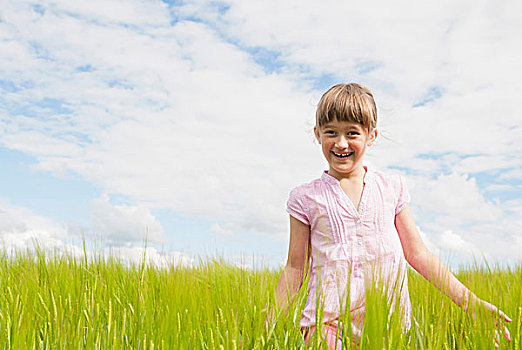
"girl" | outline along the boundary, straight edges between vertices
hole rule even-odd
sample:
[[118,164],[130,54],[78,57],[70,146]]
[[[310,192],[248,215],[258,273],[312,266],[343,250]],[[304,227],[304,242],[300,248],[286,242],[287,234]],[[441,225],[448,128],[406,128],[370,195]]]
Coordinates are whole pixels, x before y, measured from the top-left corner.
[[[286,209],[290,215],[290,237],[288,259],[276,289],[276,303],[279,308],[286,308],[289,300],[295,297],[302,285],[304,276],[309,267],[308,297],[300,322],[306,341],[310,340],[312,333],[319,331],[331,349],[342,349],[342,335],[337,330],[341,315],[348,303],[352,323],[351,327],[356,340],[361,334],[365,311],[365,289],[370,275],[398,287],[399,307],[404,328],[409,329],[411,322],[411,308],[407,284],[407,262],[424,277],[448,296],[466,312],[472,306],[511,323],[508,316],[491,304],[481,300],[456,279],[454,275],[427,249],[421,240],[408,205],[410,198],[403,177],[378,172],[362,164],[365,152],[377,137],[377,110],[372,94],[367,88],[358,84],[339,84],[329,89],[322,97],[317,108],[314,132],[330,168],[319,178],[291,190]],[[321,307],[322,324],[316,324],[317,305]],[[504,326],[504,335],[510,341],[510,334]],[[269,318],[274,318],[274,309]]]

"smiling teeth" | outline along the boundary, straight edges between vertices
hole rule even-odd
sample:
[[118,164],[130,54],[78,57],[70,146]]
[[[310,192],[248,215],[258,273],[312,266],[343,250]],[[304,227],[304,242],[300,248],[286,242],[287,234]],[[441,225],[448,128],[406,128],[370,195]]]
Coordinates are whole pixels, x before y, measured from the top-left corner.
[[352,155],[354,153],[352,152],[344,154],[340,154],[332,151],[333,154],[338,157],[348,157]]

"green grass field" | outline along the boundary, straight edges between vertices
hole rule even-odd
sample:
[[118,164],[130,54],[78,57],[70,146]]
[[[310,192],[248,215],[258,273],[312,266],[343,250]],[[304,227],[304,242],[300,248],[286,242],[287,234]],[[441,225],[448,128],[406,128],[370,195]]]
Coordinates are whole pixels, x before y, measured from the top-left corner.
[[[166,270],[142,265],[129,266],[115,259],[92,258],[88,261],[67,256],[23,253],[9,258],[5,253],[0,255],[0,348],[5,349],[218,349],[284,349],[305,347],[298,325],[304,298],[302,293],[286,315],[281,315],[268,331],[264,328],[267,309],[273,301],[273,295],[280,271],[240,269],[215,260],[190,268],[172,266]],[[490,327],[479,319],[476,323],[439,292],[415,273],[411,273],[409,285],[414,315],[420,325],[404,335],[396,318],[388,318],[387,305],[378,295],[368,295],[367,316],[360,349],[494,349]],[[457,276],[480,297],[484,297],[504,310],[513,320],[509,327],[513,342],[501,341],[500,348],[522,350],[522,265],[510,270],[468,268],[461,271]],[[321,348],[321,340],[318,336],[310,343],[310,348]]]

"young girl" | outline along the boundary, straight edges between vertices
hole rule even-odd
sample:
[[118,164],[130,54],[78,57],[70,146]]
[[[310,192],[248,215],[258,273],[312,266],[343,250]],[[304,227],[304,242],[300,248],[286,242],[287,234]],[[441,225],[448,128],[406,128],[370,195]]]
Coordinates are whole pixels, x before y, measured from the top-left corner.
[[[508,316],[491,304],[481,300],[465,287],[425,246],[421,240],[408,205],[410,198],[404,179],[400,176],[382,173],[363,165],[363,160],[367,147],[371,146],[378,134],[376,106],[371,91],[358,84],[339,84],[329,89],[322,97],[317,108],[314,132],[330,168],[319,178],[291,190],[286,209],[290,215],[290,237],[288,259],[276,289],[276,303],[279,308],[287,308],[288,298],[293,299],[301,287],[305,273],[309,267],[308,297],[300,322],[306,341],[310,340],[312,333],[319,331],[331,349],[342,349],[342,335],[337,330],[342,312],[350,312],[352,332],[356,338],[361,335],[365,311],[365,291],[369,279],[377,275],[380,280],[398,286],[401,317],[405,329],[409,329],[411,322],[411,308],[407,283],[407,262],[424,277],[448,296],[465,311],[473,306],[505,321],[511,322]],[[316,324],[317,305],[322,308],[322,324]],[[510,334],[504,326],[504,335],[510,341]]]

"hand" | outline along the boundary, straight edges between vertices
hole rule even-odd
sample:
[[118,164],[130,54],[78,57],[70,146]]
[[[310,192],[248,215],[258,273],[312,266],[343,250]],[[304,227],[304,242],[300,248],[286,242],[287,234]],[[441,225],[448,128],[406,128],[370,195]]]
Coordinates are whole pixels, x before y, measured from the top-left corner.
[[511,341],[510,333],[508,329],[502,322],[509,322],[513,321],[503,312],[494,305],[490,303],[475,297],[470,308],[472,309],[472,316],[476,321],[476,316],[477,312],[483,316],[492,317],[494,320],[495,329],[494,334],[494,340],[495,348],[499,347],[500,340],[499,329],[503,332],[505,338],[509,341]]

